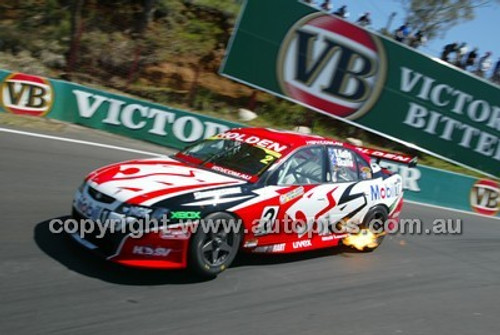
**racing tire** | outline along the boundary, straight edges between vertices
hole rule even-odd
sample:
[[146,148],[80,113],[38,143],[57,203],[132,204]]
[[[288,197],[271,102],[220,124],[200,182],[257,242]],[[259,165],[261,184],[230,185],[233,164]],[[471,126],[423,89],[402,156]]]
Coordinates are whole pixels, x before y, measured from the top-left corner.
[[191,239],[188,254],[188,268],[197,275],[204,278],[214,278],[229,267],[233,261],[240,247],[242,236],[241,231],[235,231],[236,226],[234,217],[227,213],[213,213],[203,219]]
[[[361,226],[364,228],[370,228],[370,222],[373,220],[378,220],[384,223],[388,220],[388,211],[386,207],[380,206],[376,206],[369,211],[365,217],[363,222]],[[376,243],[377,243],[375,247],[365,247],[361,252],[372,252],[380,246],[382,242],[385,237],[384,233],[377,235]],[[372,228],[378,228],[377,226]]]
[[[369,211],[366,215],[361,225],[360,224],[360,229],[368,229],[373,228],[377,229],[381,227],[373,227],[370,223],[374,220],[378,220],[384,223],[388,220],[388,210],[383,206],[376,206],[369,210]],[[362,250],[357,250],[360,252],[367,253],[372,252],[380,246],[386,234],[382,233],[377,235],[376,240],[376,245],[372,247],[365,246]]]

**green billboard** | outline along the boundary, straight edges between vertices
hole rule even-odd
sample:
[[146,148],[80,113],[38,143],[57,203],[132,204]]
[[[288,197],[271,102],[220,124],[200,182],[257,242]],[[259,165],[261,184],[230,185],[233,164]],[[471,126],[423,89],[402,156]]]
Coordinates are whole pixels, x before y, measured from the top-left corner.
[[227,56],[221,68],[221,74],[236,80],[308,107],[316,111],[345,121],[378,134],[416,147],[425,152],[496,177],[500,176],[500,89],[467,73],[329,14],[319,12],[315,9],[297,1],[281,0],[247,0],[228,48]]
[[231,128],[241,127],[241,125],[182,110],[176,109],[142,100],[98,90],[64,81],[49,79],[22,73],[11,73],[7,71],[0,70],[0,111],[33,116],[43,116],[102,130],[175,148],[180,149],[201,139],[210,137]]

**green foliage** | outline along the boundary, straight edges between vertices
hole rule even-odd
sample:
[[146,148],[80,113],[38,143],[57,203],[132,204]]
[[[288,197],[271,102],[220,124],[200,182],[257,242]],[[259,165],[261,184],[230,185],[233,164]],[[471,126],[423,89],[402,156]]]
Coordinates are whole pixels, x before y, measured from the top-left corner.
[[499,0],[400,0],[406,12],[406,20],[413,29],[424,31],[428,39],[432,39],[438,37],[443,37],[448,29],[458,24],[474,19],[475,8],[485,6],[493,2],[500,2]]
[[[83,36],[81,43],[81,51],[80,62],[87,67],[97,69],[101,68],[113,74],[118,74],[130,66],[133,61],[136,48],[135,42],[125,34],[121,32],[105,33],[97,30],[88,33]],[[102,51],[106,49],[106,53]]]
[[279,98],[272,97],[267,100],[265,104],[258,107],[256,111],[259,116],[281,127],[286,127],[304,125],[308,120],[307,116],[311,113],[305,108],[297,104],[292,103]]
[[185,23],[185,24],[177,26],[174,33],[173,38],[183,41],[183,43],[177,45],[176,53],[193,55],[199,57],[200,57],[216,49],[217,45],[217,41],[216,36],[221,33],[221,29],[216,24],[209,22],[205,22],[196,18],[192,18]]
[[235,15],[238,13],[241,6],[241,0],[195,0],[194,3],[196,4],[205,6],[217,9],[217,10],[222,11],[229,14]]
[[36,75],[48,77],[54,76],[54,71],[42,63],[40,59],[33,57],[29,51],[24,50],[19,52],[16,57],[12,57],[12,54],[4,52],[0,52],[0,68],[9,70],[14,71],[19,71],[20,69],[24,72]]

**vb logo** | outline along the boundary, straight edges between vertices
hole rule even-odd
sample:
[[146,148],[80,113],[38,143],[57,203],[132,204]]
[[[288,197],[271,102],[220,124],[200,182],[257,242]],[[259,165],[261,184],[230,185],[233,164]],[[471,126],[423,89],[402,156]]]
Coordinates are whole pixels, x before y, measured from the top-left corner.
[[491,180],[483,179],[475,183],[471,190],[470,195],[470,200],[471,206],[475,212],[486,215],[492,216],[497,214],[500,210],[500,183]]
[[54,91],[49,81],[43,78],[35,76],[19,73],[13,73],[5,79],[1,86],[0,101],[5,110],[12,113],[36,116],[42,116],[51,111],[54,95]]
[[366,31],[356,26],[332,16],[316,13],[300,19],[289,31],[281,46],[277,67],[279,79],[282,91],[292,99],[318,109],[326,114],[352,119],[356,119],[368,111],[377,100],[384,84],[386,73],[386,63],[384,50],[377,38],[371,35]]

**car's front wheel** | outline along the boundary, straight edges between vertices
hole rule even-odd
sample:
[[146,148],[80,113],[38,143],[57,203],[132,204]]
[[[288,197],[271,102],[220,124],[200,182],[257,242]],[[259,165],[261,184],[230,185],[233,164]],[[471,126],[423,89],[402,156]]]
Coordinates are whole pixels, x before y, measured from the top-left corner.
[[188,265],[191,270],[197,274],[204,277],[213,278],[230,266],[234,259],[240,246],[241,238],[241,233],[236,224],[235,218],[227,213],[213,213],[204,218],[193,235],[190,244]]

